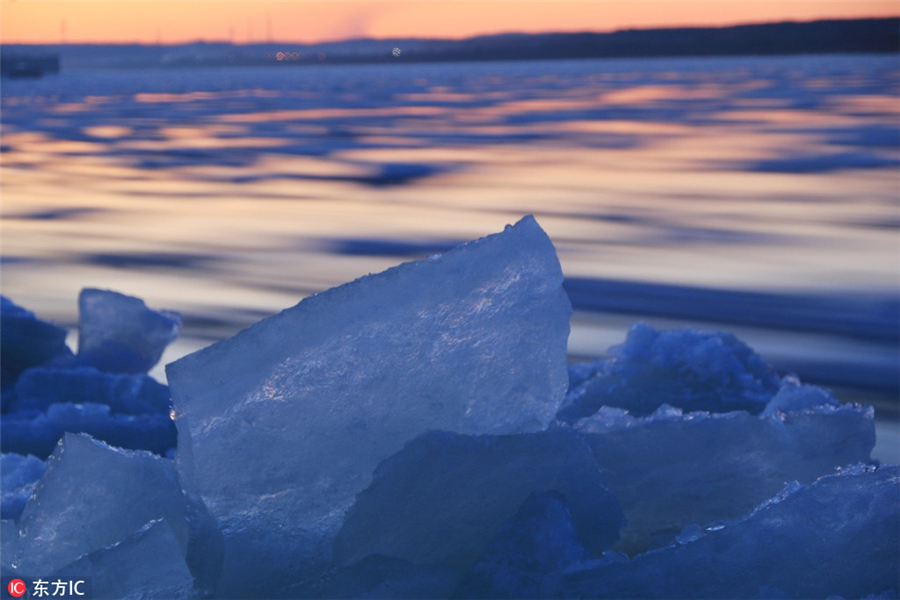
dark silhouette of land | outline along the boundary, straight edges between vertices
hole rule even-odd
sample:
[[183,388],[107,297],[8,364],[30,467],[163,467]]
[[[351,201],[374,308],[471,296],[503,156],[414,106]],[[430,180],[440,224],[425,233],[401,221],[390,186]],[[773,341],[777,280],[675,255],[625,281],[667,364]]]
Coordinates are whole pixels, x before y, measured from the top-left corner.
[[[535,60],[595,58],[696,57],[754,55],[782,55],[840,53],[895,53],[900,51],[900,17],[889,18],[770,23],[713,28],[684,28],[625,30],[609,33],[500,34],[456,40],[416,39],[362,39],[309,45],[282,43],[240,45],[202,42],[172,46],[128,44],[3,45],[3,55],[17,55],[59,53],[65,68],[94,67],[118,67],[125,68],[156,67],[289,65],[368,63]],[[393,51],[395,47],[401,50],[398,57]]]

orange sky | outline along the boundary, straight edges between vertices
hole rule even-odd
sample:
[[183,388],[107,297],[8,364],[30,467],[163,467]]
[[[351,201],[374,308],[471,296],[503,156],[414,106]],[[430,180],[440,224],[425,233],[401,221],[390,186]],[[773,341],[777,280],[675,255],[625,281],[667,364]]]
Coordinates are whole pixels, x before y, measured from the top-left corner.
[[288,0],[1,0],[0,5],[0,41],[7,43],[111,42],[178,43],[198,40],[246,42],[282,41],[287,42],[312,42],[359,37],[426,37],[459,38],[473,35],[506,32],[574,31],[694,25],[724,25],[751,22],[900,15],[900,3],[896,0],[578,0],[418,0],[414,1]]

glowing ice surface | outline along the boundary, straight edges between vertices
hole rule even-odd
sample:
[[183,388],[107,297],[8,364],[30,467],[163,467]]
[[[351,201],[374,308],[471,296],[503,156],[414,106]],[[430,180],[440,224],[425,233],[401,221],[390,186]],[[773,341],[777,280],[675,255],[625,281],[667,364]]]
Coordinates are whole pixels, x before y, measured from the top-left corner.
[[552,242],[530,216],[503,232],[459,246],[436,259],[408,263],[319,294],[224,341],[167,366],[179,433],[179,467],[186,490],[199,494],[221,525],[226,539],[224,577],[218,590],[225,595],[265,594],[330,560],[330,543],[354,497],[370,483],[375,466],[422,432],[439,429],[469,434],[509,434],[542,430],[552,421],[567,387],[566,350],[571,306],[562,288],[562,275]]

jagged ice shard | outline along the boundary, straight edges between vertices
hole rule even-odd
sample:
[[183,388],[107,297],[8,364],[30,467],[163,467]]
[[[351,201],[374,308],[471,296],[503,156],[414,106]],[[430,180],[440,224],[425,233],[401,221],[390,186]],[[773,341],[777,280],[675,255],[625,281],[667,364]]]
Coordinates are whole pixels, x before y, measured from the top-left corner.
[[900,541],[900,467],[875,468],[857,465],[837,474],[824,476],[808,486],[795,484],[742,519],[722,525],[705,533],[697,530],[691,540],[637,556],[630,561],[612,562],[572,574],[555,589],[545,590],[550,597],[581,598],[749,598],[896,598],[900,581],[900,561],[896,560]]
[[443,432],[432,432],[419,437],[380,465],[374,475],[374,482],[359,495],[335,541],[334,554],[336,564],[347,565],[373,554],[390,556],[421,564],[449,565],[463,572],[477,562],[491,538],[516,512],[530,494],[554,491],[566,496],[578,534],[587,550],[600,553],[617,541],[623,521],[620,504],[604,485],[601,474],[588,446],[572,430],[556,429],[539,433],[505,436],[468,436]]
[[67,569],[84,557],[124,541],[151,521],[165,519],[178,540],[180,548],[176,555],[166,559],[187,567],[193,572],[198,589],[209,589],[217,577],[221,559],[220,535],[202,505],[182,492],[172,462],[146,452],[115,449],[88,436],[66,433],[49,460],[46,470],[18,520],[3,533],[3,567],[23,576],[44,576]]
[[181,316],[171,311],[156,311],[148,308],[141,299],[112,291],[87,288],[81,291],[79,298],[79,332],[78,363],[94,367],[102,371],[121,373],[145,373],[158,362],[164,350],[177,336],[181,326]]
[[357,493],[368,487],[377,464],[429,429],[471,434],[509,434],[544,430],[553,419],[568,385],[566,350],[571,306],[562,288],[562,273],[552,243],[531,216],[500,233],[461,246],[436,259],[408,263],[319,294],[230,338],[167,366],[179,433],[178,464],[184,487],[200,496],[223,529],[226,557],[217,594],[236,597],[263,596],[301,580],[330,559],[332,539]]
[[86,555],[56,573],[50,580],[58,577],[76,579],[88,577],[91,585],[90,594],[92,600],[185,600],[204,597],[203,593],[195,588],[194,579],[182,553],[177,533],[164,518],[153,520],[121,541]]
[[[765,416],[753,416],[744,411],[682,414],[680,410],[664,407],[649,417],[635,418],[608,406],[577,425],[604,473],[608,487],[621,502],[628,523],[614,549],[632,554],[647,551],[672,542],[685,526],[712,526],[718,521],[738,518],[762,501],[777,494],[787,481],[811,482],[841,466],[868,461],[875,439],[873,409],[851,404],[835,406],[827,403]],[[822,389],[786,383],[776,398],[814,396]],[[823,394],[822,402],[834,399]]]

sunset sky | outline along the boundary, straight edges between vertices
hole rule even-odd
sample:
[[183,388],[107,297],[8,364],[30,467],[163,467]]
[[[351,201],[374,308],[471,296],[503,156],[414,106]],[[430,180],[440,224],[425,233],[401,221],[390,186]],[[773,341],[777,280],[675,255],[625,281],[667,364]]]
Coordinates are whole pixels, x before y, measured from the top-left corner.
[[506,32],[579,31],[608,31],[625,28],[644,28],[668,26],[723,25],[790,20],[805,21],[826,18],[845,18],[900,15],[900,3],[896,0],[867,1],[863,0],[609,0],[421,0],[415,1],[221,0],[1,0],[0,5],[0,41],[7,43],[131,43],[178,43],[202,40],[208,41],[259,42],[316,42],[361,37],[421,37],[460,38],[474,35]]

